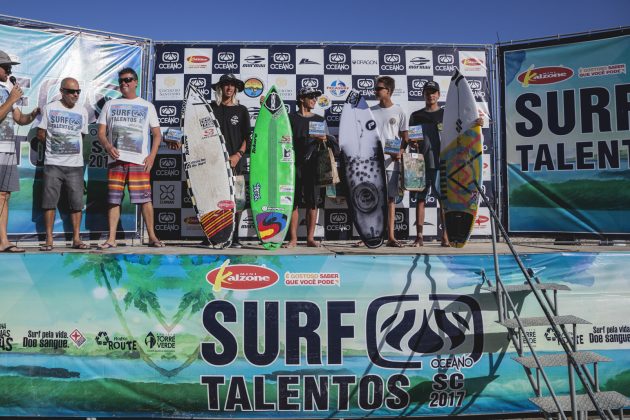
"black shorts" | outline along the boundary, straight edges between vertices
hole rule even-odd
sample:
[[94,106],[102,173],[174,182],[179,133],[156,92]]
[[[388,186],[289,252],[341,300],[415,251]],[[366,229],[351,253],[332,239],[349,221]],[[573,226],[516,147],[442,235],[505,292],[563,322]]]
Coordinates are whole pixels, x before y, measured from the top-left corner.
[[417,201],[424,201],[430,192],[435,198],[439,198],[438,191],[436,185],[437,179],[438,169],[426,169],[426,188],[422,191],[410,192]]
[[303,208],[316,208],[318,200],[322,188],[316,185],[316,165],[308,163],[304,165],[296,168],[296,178],[295,189],[294,208],[300,207]]

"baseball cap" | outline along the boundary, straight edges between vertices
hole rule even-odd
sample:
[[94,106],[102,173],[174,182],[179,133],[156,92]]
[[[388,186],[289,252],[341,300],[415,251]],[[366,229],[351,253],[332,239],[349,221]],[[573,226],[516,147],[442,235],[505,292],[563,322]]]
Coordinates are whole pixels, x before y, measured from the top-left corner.
[[20,63],[13,60],[9,55],[9,54],[1,50],[0,51],[0,64],[18,65]]
[[428,89],[440,92],[440,88],[438,83],[434,81],[427,81],[423,87],[423,91]]
[[312,94],[317,94],[315,95],[320,96],[322,95],[322,91],[313,87],[302,87],[298,92],[298,98],[303,97]]

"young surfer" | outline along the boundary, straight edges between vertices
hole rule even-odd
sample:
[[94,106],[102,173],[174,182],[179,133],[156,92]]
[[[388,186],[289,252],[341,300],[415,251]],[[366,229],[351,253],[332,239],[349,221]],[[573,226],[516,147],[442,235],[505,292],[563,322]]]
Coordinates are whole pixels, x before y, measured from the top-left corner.
[[[298,215],[298,202],[305,206],[306,212],[307,234],[307,247],[317,247],[321,244],[314,239],[317,215],[317,205],[320,189],[316,185],[317,160],[315,152],[320,145],[330,139],[327,145],[337,150],[338,147],[332,136],[328,135],[328,129],[324,118],[312,112],[316,104],[317,98],[322,95],[321,91],[311,87],[302,87],[298,93],[298,111],[289,115],[292,129],[293,143],[296,159],[296,175],[294,208],[291,216],[288,243],[283,246],[287,248],[295,247],[297,243]],[[323,128],[323,134],[317,128]]]
[[[423,88],[423,95],[425,102],[425,107],[412,113],[409,120],[409,126],[422,125],[424,140],[410,143],[412,148],[416,151],[423,154],[426,174],[426,187],[424,191],[412,192],[416,198],[416,222],[417,236],[413,246],[418,247],[423,246],[423,227],[425,219],[425,205],[427,195],[431,192],[434,197],[439,199],[436,182],[439,165],[440,145],[440,133],[442,125],[444,110],[438,103],[440,96],[439,84],[434,81],[428,81]],[[441,246],[449,247],[446,231],[443,221],[443,212],[439,211],[439,221],[442,226]]]
[[371,107],[377,124],[383,145],[393,147],[392,151],[386,151],[384,156],[387,182],[388,210],[388,238],[386,245],[392,247],[402,247],[401,243],[397,241],[394,234],[395,210],[395,200],[399,190],[398,186],[400,174],[400,159],[401,153],[408,141],[408,124],[407,117],[400,106],[393,103],[392,98],[395,87],[395,80],[389,76],[381,76],[376,79],[375,93],[380,103]]
[[[234,176],[241,175],[245,169],[245,161],[242,159],[247,150],[247,146],[251,133],[251,128],[249,114],[246,107],[240,104],[236,97],[237,93],[243,91],[244,87],[244,83],[232,74],[225,74],[220,77],[218,82],[211,85],[215,92],[215,100],[211,105],[216,118],[219,123],[221,131],[224,137],[232,171]],[[242,247],[238,239],[238,224],[240,216],[240,212],[235,213],[235,226],[231,248],[238,248]]]

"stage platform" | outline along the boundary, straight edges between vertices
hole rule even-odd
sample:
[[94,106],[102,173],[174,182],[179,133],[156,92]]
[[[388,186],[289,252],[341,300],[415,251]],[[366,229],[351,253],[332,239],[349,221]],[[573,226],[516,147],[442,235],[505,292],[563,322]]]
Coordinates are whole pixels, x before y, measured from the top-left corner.
[[[463,248],[442,247],[439,241],[425,241],[424,246],[418,248],[412,246],[414,240],[400,241],[406,246],[399,248],[382,246],[373,250],[363,246],[356,247],[356,241],[327,241],[317,248],[306,247],[305,242],[298,242],[298,246],[291,248],[283,248],[273,251],[265,250],[257,241],[241,241],[243,247],[239,249],[231,248],[218,249],[206,246],[197,241],[165,241],[166,246],[162,248],[151,247],[137,239],[119,240],[115,249],[99,250],[97,245],[105,241],[84,241],[92,247],[88,250],[79,250],[70,248],[70,242],[56,241],[54,249],[45,253],[90,253],[114,254],[199,255],[272,255],[284,256],[297,255],[447,255],[483,255],[492,254],[492,242],[488,240],[472,240]],[[512,241],[518,254],[578,252],[582,253],[630,252],[630,242],[620,241],[603,243],[596,240],[588,240],[557,242],[553,240],[536,238],[513,238]],[[42,244],[38,242],[19,242],[19,246],[25,248],[27,253],[44,253],[38,249]],[[497,242],[497,253],[509,255],[510,251],[505,241]]]

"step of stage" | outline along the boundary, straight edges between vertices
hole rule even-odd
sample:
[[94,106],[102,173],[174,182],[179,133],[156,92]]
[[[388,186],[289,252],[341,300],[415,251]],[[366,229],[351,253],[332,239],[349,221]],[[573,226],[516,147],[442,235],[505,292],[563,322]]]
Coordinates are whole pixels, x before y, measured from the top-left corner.
[[[557,324],[561,325],[574,324],[590,324],[592,323],[581,318],[571,315],[565,315],[563,316],[556,316],[552,317],[553,321]],[[531,317],[529,318],[520,318],[523,327],[547,326],[551,325],[550,321],[545,317]],[[515,318],[510,318],[512,319],[505,320],[501,322],[496,320],[496,322],[505,327],[511,329],[518,329],[518,324]]]
[[[599,406],[603,410],[616,410],[630,405],[630,399],[615,391],[607,391],[594,393],[595,399]],[[558,409],[553,401],[552,397],[538,397],[529,399],[543,411],[549,414],[558,413]],[[595,407],[587,394],[576,395],[576,407],[577,411],[595,411]],[[558,401],[562,410],[566,412],[572,410],[570,396],[557,396]]]
[[[567,286],[562,284],[556,283],[543,283],[541,284],[535,283],[534,288],[538,290],[560,290],[567,291],[572,290]],[[505,292],[515,292],[532,291],[531,287],[525,283],[526,284],[504,286]],[[491,287],[485,286],[481,289],[496,293],[497,291],[497,287]]]
[[[590,351],[581,351],[573,353],[574,358],[578,364],[582,365],[603,362],[610,362],[613,360]],[[538,357],[542,367],[568,366],[568,359],[565,353],[558,354],[540,355]],[[537,364],[532,356],[527,356],[523,357],[513,357],[513,360],[527,368],[534,369],[538,368]]]

